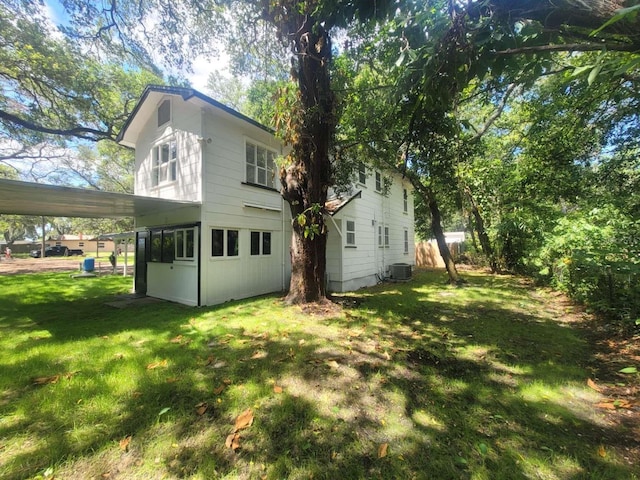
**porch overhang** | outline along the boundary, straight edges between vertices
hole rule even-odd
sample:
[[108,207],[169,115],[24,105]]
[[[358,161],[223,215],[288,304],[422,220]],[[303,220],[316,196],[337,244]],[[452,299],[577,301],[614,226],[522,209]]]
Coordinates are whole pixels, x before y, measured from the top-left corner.
[[54,217],[114,218],[142,216],[154,213],[201,205],[199,203],[164,199],[62,186],[41,184],[3,179],[0,179],[0,214],[32,215]]

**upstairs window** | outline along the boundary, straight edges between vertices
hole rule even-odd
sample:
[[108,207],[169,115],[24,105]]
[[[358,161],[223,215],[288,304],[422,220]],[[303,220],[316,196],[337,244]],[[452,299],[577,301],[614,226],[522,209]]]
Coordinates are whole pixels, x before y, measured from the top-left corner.
[[246,146],[246,182],[248,183],[260,185],[274,189],[275,163],[276,152],[259,145],[247,141]]
[[381,192],[382,190],[382,177],[380,172],[376,171],[375,174],[375,189],[377,192]]
[[404,213],[407,213],[408,211],[408,193],[407,189],[403,189],[403,209]]
[[170,100],[166,99],[167,100],[162,101],[158,107],[157,112],[157,126],[160,127],[170,121],[171,113],[171,105]]
[[366,185],[366,167],[364,163],[360,162],[358,165],[358,182],[363,185]]
[[351,246],[355,246],[356,242],[355,231],[355,221],[350,220],[346,220],[346,245]]
[[169,183],[175,181],[177,177],[177,145],[176,141],[172,139],[153,147],[152,185],[154,187],[165,183]]

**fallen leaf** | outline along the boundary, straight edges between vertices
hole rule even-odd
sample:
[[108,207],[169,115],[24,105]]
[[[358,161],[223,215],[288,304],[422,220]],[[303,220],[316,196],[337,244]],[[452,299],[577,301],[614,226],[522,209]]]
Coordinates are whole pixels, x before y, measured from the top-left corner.
[[598,449],[598,455],[603,458],[606,457],[607,454],[605,449],[603,445],[600,445]]
[[247,409],[236,418],[234,429],[234,433],[241,429],[246,428],[252,425],[254,419],[253,414],[251,409]]
[[101,478],[105,478],[106,479],[111,477],[111,473],[109,472],[104,472],[106,473],[101,474]]
[[153,363],[148,364],[146,368],[149,370],[155,369],[161,367],[166,367],[168,364],[168,362],[165,358],[164,360],[156,362],[151,362]]
[[253,355],[249,358],[254,359],[261,359],[266,357],[267,355],[266,351],[258,350],[253,353]]
[[60,375],[52,375],[54,376],[38,377],[34,378],[31,382],[35,385],[39,385],[52,384],[57,383],[60,378]]
[[179,335],[173,338],[168,342],[172,343],[181,343],[183,338],[183,335]]
[[598,392],[602,392],[602,389],[596,385],[594,381],[590,379],[587,380],[587,385],[594,390]]
[[275,385],[274,384],[273,391],[278,394],[279,394],[283,392],[283,388],[281,386]]
[[388,447],[388,443],[384,443],[380,445],[378,449],[378,458],[383,458],[387,456]]
[[224,391],[226,387],[227,386],[223,384],[213,390],[214,394],[218,395]]
[[233,381],[232,380],[228,378],[224,378],[223,381],[223,382],[225,385],[229,385],[233,383]]
[[166,379],[167,384],[168,383],[174,383],[178,381],[179,379],[179,377],[170,377]]
[[207,360],[205,364],[205,366],[208,366],[214,364],[215,360],[215,356],[211,355],[210,355]]
[[339,367],[338,361],[332,360],[325,363],[331,368],[334,369],[338,369]]
[[132,436],[130,435],[129,435],[119,441],[119,446],[121,450],[126,451],[124,452],[128,451],[129,445],[131,441]]
[[233,433],[229,435],[228,435],[225,442],[225,447],[230,448],[234,451],[240,447],[239,438],[240,440],[240,435],[237,433]]
[[195,405],[196,411],[196,413],[200,416],[204,415],[208,408],[208,404],[205,402],[201,402]]

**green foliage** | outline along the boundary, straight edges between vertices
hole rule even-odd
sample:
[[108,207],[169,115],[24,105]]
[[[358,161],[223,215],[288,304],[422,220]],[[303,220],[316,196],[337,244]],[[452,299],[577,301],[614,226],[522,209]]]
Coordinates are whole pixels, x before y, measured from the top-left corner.
[[543,273],[549,276],[555,285],[566,291],[572,296],[596,309],[617,315],[628,321],[628,327],[632,326],[631,320],[637,318],[640,312],[640,222],[627,216],[611,205],[602,205],[587,212],[577,211],[559,220],[556,227],[546,236],[544,248],[540,252],[538,261]]

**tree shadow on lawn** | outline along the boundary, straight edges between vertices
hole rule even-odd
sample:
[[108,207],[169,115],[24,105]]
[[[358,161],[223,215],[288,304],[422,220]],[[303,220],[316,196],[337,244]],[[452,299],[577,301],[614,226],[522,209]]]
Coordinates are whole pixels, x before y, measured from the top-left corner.
[[[20,451],[0,451],[0,469],[7,479],[26,478],[53,464],[60,467],[60,478],[92,478],[109,472],[110,477],[231,478],[505,478],[630,478],[639,471],[608,455],[608,450],[623,441],[589,408],[598,395],[588,389],[580,361],[586,358],[586,344],[571,330],[548,319],[540,312],[528,314],[505,309],[476,291],[474,299],[453,304],[438,300],[438,290],[426,291],[409,283],[396,288],[380,287],[347,296],[358,305],[341,316],[326,318],[293,313],[293,319],[260,326],[260,310],[272,298],[197,310],[167,304],[123,311],[123,318],[114,320],[111,310],[96,312],[92,324],[82,324],[81,315],[65,326],[57,315],[36,323],[52,335],[36,342],[71,342],[79,338],[91,340],[82,371],[55,383],[36,387],[24,382],[17,365],[8,374],[20,379],[14,387],[19,394],[0,406],[12,416],[0,424],[0,440],[38,435],[40,439]],[[240,449],[226,448],[224,439],[233,432],[234,419],[246,408],[252,408],[255,422],[239,432]],[[51,358],[41,354],[30,357],[42,367],[57,362],[60,372],[74,370],[77,359]],[[118,376],[130,378],[130,386],[119,392]],[[126,452],[118,444],[130,434],[131,441]],[[60,304],[51,311],[62,312],[69,306]],[[195,408],[205,402],[207,407],[201,415]],[[43,394],[56,400],[42,404]]]

